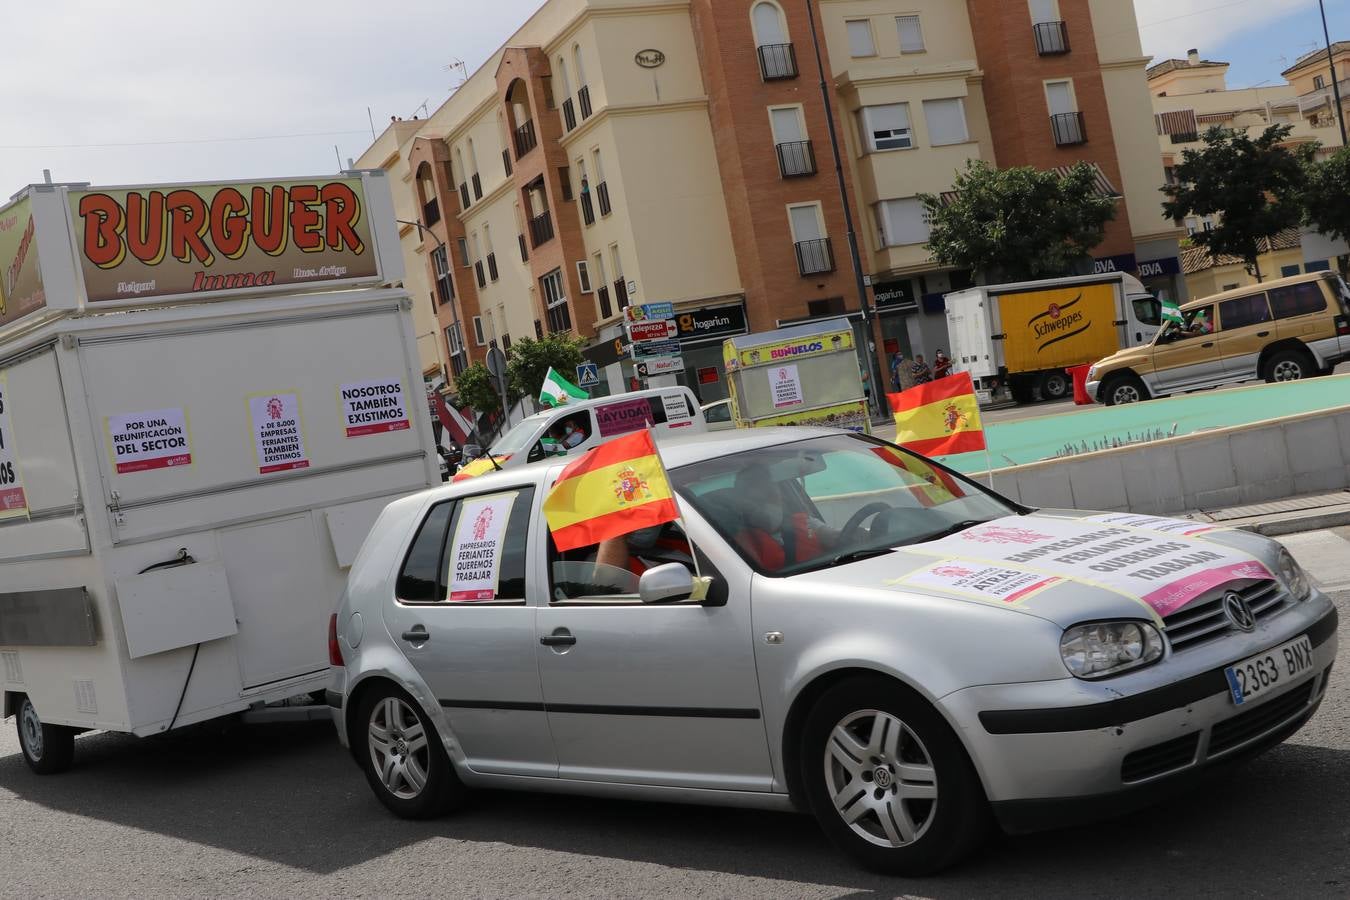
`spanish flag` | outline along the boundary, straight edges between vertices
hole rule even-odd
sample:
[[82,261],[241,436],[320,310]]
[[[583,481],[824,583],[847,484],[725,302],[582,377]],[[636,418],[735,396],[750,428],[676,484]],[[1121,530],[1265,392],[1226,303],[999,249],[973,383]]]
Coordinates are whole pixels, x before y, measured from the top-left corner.
[[968,373],[958,373],[899,393],[887,395],[897,426],[896,442],[915,452],[930,456],[949,455],[987,449],[972,381]]
[[898,448],[887,445],[873,448],[873,452],[888,463],[907,472],[924,483],[910,486],[910,491],[922,507],[929,508],[966,496],[965,492],[951,474],[931,463]]
[[543,504],[543,511],[559,552],[589,545],[680,518],[669,481],[649,430],[642,430],[604,443],[590,450],[564,468]]
[[458,482],[482,475],[495,470],[503,463],[510,459],[510,455],[495,456],[495,465],[492,458],[485,456],[474,460],[460,467],[452,479],[452,483]]

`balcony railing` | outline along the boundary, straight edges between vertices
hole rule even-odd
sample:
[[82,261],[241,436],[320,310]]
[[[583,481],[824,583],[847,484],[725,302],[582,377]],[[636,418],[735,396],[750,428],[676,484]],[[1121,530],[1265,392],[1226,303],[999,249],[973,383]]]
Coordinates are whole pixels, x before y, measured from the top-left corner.
[[778,143],[776,147],[781,176],[787,178],[814,175],[817,171],[816,162],[811,141],[805,140],[792,142]]
[[566,131],[570,131],[576,128],[576,116],[575,105],[572,98],[568,97],[562,104],[562,111]]
[[611,300],[608,286],[601,285],[596,291],[601,321],[608,319],[613,315]]
[[595,188],[600,214],[602,217],[610,214],[612,209],[607,184],[606,182],[600,182]]
[[433,198],[423,205],[423,226],[430,226],[439,222],[441,218],[438,200],[437,198]]
[[462,182],[459,186],[458,189],[460,196],[462,209],[467,209],[470,207],[471,203],[468,185]]
[[1055,143],[1059,146],[1068,146],[1086,143],[1087,139],[1082,112],[1059,113],[1051,116],[1051,122]]
[[800,274],[804,276],[835,271],[835,266],[830,239],[826,238],[796,242],[795,249]]
[[537,137],[532,120],[528,120],[514,131],[514,140],[517,160],[522,158],[537,146]]
[[471,180],[473,189],[474,199],[477,200],[481,199],[483,195],[480,174],[475,172]]
[[[1334,105],[1334,91],[1332,85],[1328,84],[1324,87],[1315,89],[1298,97],[1299,112],[1304,114],[1318,109],[1324,105]],[[1343,78],[1338,81],[1338,87],[1344,104],[1350,97],[1350,78]]]
[[502,153],[502,157],[505,175],[508,178],[512,176],[513,172],[513,167],[510,150],[508,149],[503,149]]
[[529,228],[532,246],[537,248],[554,237],[554,229],[550,212],[545,212],[529,220]]
[[592,105],[588,86],[582,86],[578,92],[577,99],[580,110],[581,118],[584,121],[592,115]]
[[483,262],[480,260],[475,262],[474,266],[478,287],[481,289],[486,287],[486,280]]
[[1199,136],[1198,132],[1185,132],[1170,134],[1170,142],[1175,145],[1179,144],[1195,142],[1199,140]]
[[626,284],[624,279],[621,277],[613,283],[615,297],[617,304],[617,308],[620,312],[629,306],[629,297]]
[[499,272],[495,256],[495,252],[490,252],[486,258],[489,277],[491,281],[496,282],[499,278]]
[[1038,54],[1044,56],[1065,54],[1070,51],[1070,47],[1066,24],[1062,21],[1040,22],[1033,26]]
[[762,45],[758,47],[758,54],[762,79],[768,81],[794,78],[798,76],[798,69],[794,45],[790,43]]
[[594,224],[595,218],[594,205],[589,190],[580,195],[580,204],[584,223],[588,226]]
[[518,241],[520,254],[522,263],[528,263],[529,259],[529,254],[525,236],[524,234],[518,234]]

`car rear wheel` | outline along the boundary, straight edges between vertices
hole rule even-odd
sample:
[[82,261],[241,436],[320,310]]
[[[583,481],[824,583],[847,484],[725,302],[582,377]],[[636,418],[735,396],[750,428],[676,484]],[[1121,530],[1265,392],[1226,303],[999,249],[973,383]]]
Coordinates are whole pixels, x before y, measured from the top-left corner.
[[1314,371],[1314,366],[1306,354],[1296,350],[1284,350],[1274,354],[1267,360],[1264,373],[1265,380],[1270,383],[1300,380],[1311,377]]
[[374,793],[389,810],[402,818],[425,819],[442,815],[462,802],[465,790],[452,766],[436,731],[416,702],[403,691],[391,687],[373,691],[363,699],[357,721],[364,726],[364,751],[359,755],[361,766]]
[[16,722],[20,745],[25,761],[32,771],[41,775],[56,774],[68,770],[73,763],[75,728],[43,723],[30,699],[25,696],[20,705]]
[[1143,383],[1137,376],[1127,375],[1113,378],[1107,381],[1100,389],[1103,402],[1106,406],[1111,406],[1144,401],[1150,398],[1149,392]]
[[899,684],[878,677],[845,680],[826,692],[809,714],[803,734],[803,782],[811,808],[829,839],[868,868],[889,874],[924,875],[945,868],[974,850],[988,831],[988,806],[973,767],[949,725],[921,697]]

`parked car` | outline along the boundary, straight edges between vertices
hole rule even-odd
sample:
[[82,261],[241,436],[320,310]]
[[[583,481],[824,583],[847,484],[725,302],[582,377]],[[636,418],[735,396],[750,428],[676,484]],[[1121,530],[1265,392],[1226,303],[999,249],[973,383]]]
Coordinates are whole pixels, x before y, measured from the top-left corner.
[[708,431],[721,431],[733,429],[737,427],[732,414],[731,400],[729,398],[703,405],[702,410],[706,419]]
[[979,845],[991,819],[1017,832],[1123,814],[1210,765],[1250,755],[1282,742],[1313,717],[1337,652],[1337,611],[1281,546],[1259,535],[1182,520],[1024,508],[920,456],[870,437],[822,429],[774,428],[672,439],[661,448],[684,518],[588,548],[558,553],[539,509],[561,464],[523,466],[399,500],[386,507],[359,554],[331,629],[331,704],[337,729],[379,800],[398,816],[423,819],[455,808],[470,788],[514,788],[813,812],[828,837],[868,867],[917,875],[954,863]]
[[1151,344],[1118,352],[1094,364],[1088,373],[1087,390],[1094,399],[1108,406],[1261,378],[1271,383],[1330,374],[1338,364],[1350,359],[1350,291],[1338,275],[1324,271],[1248,286],[1189,303],[1182,307],[1182,323],[1169,323]]

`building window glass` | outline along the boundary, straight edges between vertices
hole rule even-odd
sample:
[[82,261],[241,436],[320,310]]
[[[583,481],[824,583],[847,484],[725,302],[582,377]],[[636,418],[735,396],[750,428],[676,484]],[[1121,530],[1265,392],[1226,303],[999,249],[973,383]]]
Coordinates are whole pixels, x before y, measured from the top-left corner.
[[855,58],[876,56],[876,52],[870,19],[860,19],[846,21],[847,32],[851,56]]
[[760,2],[755,5],[752,11],[752,19],[757,46],[780,45],[787,42],[786,33],[780,8],[771,2]]
[[896,21],[899,34],[901,53],[919,53],[925,51],[924,39],[919,15],[897,16]]
[[887,246],[906,246],[926,243],[929,237],[930,230],[922,202],[916,198],[901,198],[883,201],[877,205],[877,216],[883,242]]
[[482,346],[487,343],[485,335],[481,316],[474,316],[472,320],[475,339],[478,346]]
[[1314,90],[1321,90],[1325,88],[1326,84],[1324,76],[1320,75],[1314,76]]
[[457,245],[462,267],[471,267],[471,262],[468,246],[466,239],[462,237],[457,239]]
[[959,97],[950,99],[928,100],[923,102],[924,113],[929,135],[929,143],[934,146],[938,146],[965,143],[969,137],[963,102]]
[[431,256],[436,284],[436,293],[441,304],[449,303],[454,297],[453,281],[450,277],[448,255],[445,246],[440,246],[431,251]]
[[570,313],[567,302],[563,277],[561,269],[555,269],[540,279],[540,283],[543,293],[550,332],[563,332],[571,329]]
[[868,148],[873,151],[907,149],[913,146],[911,125],[909,117],[908,104],[901,103],[878,106],[864,107],[862,111],[863,126]]

